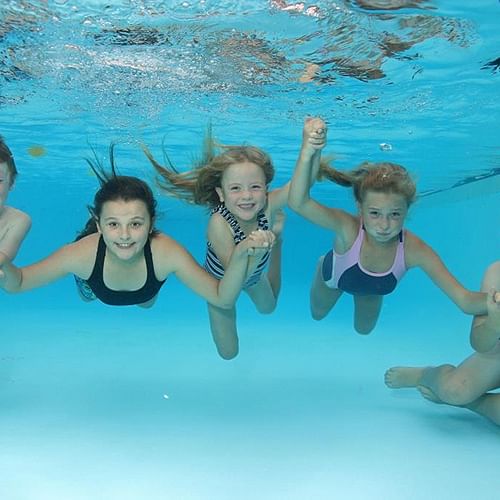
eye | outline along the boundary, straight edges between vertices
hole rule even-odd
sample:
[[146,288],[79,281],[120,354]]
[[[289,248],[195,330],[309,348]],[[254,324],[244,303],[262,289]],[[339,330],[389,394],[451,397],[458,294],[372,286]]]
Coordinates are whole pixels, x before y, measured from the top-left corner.
[[263,186],[259,184],[253,184],[251,187],[251,189],[256,191],[264,189],[263,188]]
[[395,219],[399,219],[401,217],[401,213],[399,212],[392,212],[391,215],[392,218]]
[[133,222],[132,221],[131,226],[133,229],[138,229],[138,228],[142,227],[143,223],[141,222]]
[[118,227],[118,223],[117,222],[109,221],[111,222],[107,222],[109,223],[107,224],[109,228],[114,229]]
[[231,186],[230,189],[231,192],[236,192],[240,190],[239,186]]
[[379,217],[380,213],[378,211],[374,210],[370,210],[369,213],[370,217],[375,218]]

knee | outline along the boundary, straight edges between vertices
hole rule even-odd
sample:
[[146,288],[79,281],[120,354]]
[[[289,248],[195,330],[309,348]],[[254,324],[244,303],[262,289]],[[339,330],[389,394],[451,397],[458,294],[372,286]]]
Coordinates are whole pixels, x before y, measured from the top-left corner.
[[277,306],[277,300],[269,300],[265,302],[257,305],[257,309],[259,313],[266,315],[270,314],[274,312]]
[[471,384],[470,381],[462,377],[450,376],[442,382],[441,387],[439,387],[439,396],[441,400],[450,405],[461,406],[465,405],[475,400],[480,396]]
[[276,308],[276,302],[272,303],[274,304],[267,304],[263,306],[262,306],[258,309],[260,314],[268,315],[274,312]]

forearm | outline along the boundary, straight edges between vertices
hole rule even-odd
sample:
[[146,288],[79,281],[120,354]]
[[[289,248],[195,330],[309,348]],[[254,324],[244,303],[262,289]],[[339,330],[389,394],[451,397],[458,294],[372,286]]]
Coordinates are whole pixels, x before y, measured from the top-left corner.
[[487,314],[487,294],[483,292],[475,292],[465,291],[461,298],[457,302],[457,304],[461,309],[464,313],[473,315],[478,316]]
[[247,277],[249,261],[248,255],[234,251],[228,264],[225,269],[223,278],[218,282],[217,297],[215,301],[210,301],[212,304],[222,308],[232,308],[237,299]]
[[292,179],[288,200],[290,208],[296,211],[300,211],[301,206],[311,198],[309,192],[318,174],[321,156],[319,150],[312,155],[301,150]]

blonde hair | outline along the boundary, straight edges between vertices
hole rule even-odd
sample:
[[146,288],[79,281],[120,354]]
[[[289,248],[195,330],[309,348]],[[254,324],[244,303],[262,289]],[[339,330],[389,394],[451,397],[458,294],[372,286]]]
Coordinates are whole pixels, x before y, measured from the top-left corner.
[[403,196],[409,206],[415,201],[416,195],[416,184],[406,169],[400,165],[388,162],[370,163],[372,162],[364,162],[354,169],[350,171],[338,171],[322,161],[318,175],[318,179],[325,178],[342,186],[347,187],[352,187],[354,196],[358,203],[362,203],[368,191],[388,193],[394,193]]
[[[266,185],[270,183],[274,176],[274,169],[269,155],[257,147],[241,145],[237,146],[215,145],[209,128],[204,141],[202,159],[195,164],[194,168],[184,172],[179,172],[165,154],[167,166],[164,166],[157,162],[150,151],[143,145],[143,151],[157,172],[157,182],[159,186],[165,193],[194,204],[207,206],[213,208],[220,204],[220,200],[215,188],[221,187],[222,177],[226,169],[235,163],[250,162],[260,167],[264,173]],[[221,150],[220,154],[215,154],[216,147]]]

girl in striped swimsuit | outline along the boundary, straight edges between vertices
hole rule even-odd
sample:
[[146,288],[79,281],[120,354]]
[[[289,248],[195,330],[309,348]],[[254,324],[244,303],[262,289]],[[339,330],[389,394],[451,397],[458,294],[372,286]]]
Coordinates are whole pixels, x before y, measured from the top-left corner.
[[[165,192],[189,202],[209,207],[211,212],[207,230],[207,251],[205,267],[216,278],[221,279],[234,250],[253,230],[271,230],[276,237],[272,250],[249,260],[246,281],[243,288],[253,302],[260,313],[267,314],[273,312],[276,307],[281,285],[281,236],[284,220],[282,209],[287,203],[289,183],[278,189],[267,191],[274,176],[274,169],[269,156],[260,149],[250,146],[221,146],[221,154],[215,155],[215,147],[209,130],[203,159],[196,167],[180,174],[171,165],[162,167],[145,147],[144,151],[159,175],[160,185]],[[208,303],[208,309],[212,335],[219,354],[223,359],[233,359],[238,353],[238,339],[236,321],[236,309],[223,309]]]

